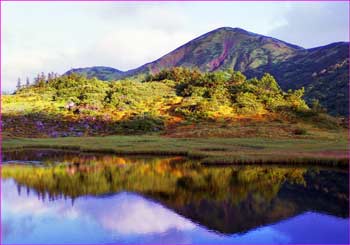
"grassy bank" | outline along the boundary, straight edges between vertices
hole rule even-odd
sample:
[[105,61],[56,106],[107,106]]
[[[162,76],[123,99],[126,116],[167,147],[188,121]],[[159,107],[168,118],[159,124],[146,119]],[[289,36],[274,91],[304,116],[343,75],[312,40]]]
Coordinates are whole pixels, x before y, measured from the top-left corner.
[[32,139],[26,138],[7,138],[3,139],[3,151],[15,150],[27,148],[47,148],[75,150],[85,152],[127,154],[177,155],[187,156],[191,158],[199,158],[203,164],[274,164],[278,163],[295,164],[310,164],[335,165],[344,167],[348,167],[347,140],[345,136],[337,139],[326,140],[312,139],[279,139],[257,138],[172,138],[157,136],[141,135],[143,136],[118,136],[96,137],[73,137]]

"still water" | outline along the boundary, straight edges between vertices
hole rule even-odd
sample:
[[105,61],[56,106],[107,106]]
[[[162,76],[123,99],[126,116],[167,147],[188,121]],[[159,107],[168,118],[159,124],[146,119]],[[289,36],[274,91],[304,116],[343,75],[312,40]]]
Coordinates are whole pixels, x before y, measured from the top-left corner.
[[1,201],[2,243],[10,244],[95,243],[182,243],[186,244],[197,243],[336,243],[349,243],[348,233],[349,221],[348,172],[344,170],[315,167],[249,166],[212,167],[200,166],[198,162],[178,157],[162,157],[97,155],[50,151],[28,151],[5,153],[3,159],[1,186]]

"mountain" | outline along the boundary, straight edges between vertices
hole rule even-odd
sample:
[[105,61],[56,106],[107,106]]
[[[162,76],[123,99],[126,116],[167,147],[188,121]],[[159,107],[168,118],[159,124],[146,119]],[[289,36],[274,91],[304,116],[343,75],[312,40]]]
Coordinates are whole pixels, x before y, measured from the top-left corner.
[[281,62],[285,60],[292,55],[298,50],[303,50],[303,48],[272,38],[252,33],[239,28],[224,27],[212,31],[201,36],[187,43],[166,55],[155,61],[144,65],[134,70],[134,73],[149,71],[155,73],[163,69],[176,66],[197,67],[204,71],[213,71],[219,69],[233,68],[237,70],[243,71],[256,68],[262,65]]
[[101,66],[93,66],[95,67],[80,68],[72,69],[66,72],[65,74],[70,75],[68,74],[75,73],[82,74],[90,78],[95,77],[101,80],[107,80],[105,81],[113,80],[117,80],[123,77],[125,72],[119,70],[114,68]]
[[[192,67],[197,67],[204,71],[212,71],[220,69],[232,68],[242,71],[255,68],[259,66],[282,61],[294,54],[298,50],[303,50],[303,48],[269,37],[264,36],[249,32],[239,28],[222,27],[207,33],[183,45],[153,62],[148,63],[137,68],[124,72],[110,68],[108,70],[104,67],[104,74],[108,74],[108,78],[118,79],[121,77],[136,75],[142,73],[156,73],[163,69],[179,66]],[[92,74],[99,78],[101,76],[96,69],[101,67],[91,67],[85,68],[72,69],[66,73],[78,72],[77,73],[87,74],[91,77]]]
[[239,28],[222,27],[207,33],[187,43],[158,59],[134,69],[124,72],[112,68],[104,67],[79,68],[68,71],[68,73],[75,72],[81,73],[90,77],[94,76],[103,80],[117,80],[125,77],[158,72],[163,69],[179,66],[190,67],[197,67],[203,71],[211,71],[231,68],[242,72],[249,78],[262,75],[263,73],[268,72],[275,76],[281,87],[285,90],[305,87],[305,98],[309,103],[314,99],[318,99],[323,106],[333,115],[349,115],[348,105],[349,101],[348,85],[349,77],[349,42],[335,43],[325,46],[310,49],[306,49],[277,39],[249,32]]

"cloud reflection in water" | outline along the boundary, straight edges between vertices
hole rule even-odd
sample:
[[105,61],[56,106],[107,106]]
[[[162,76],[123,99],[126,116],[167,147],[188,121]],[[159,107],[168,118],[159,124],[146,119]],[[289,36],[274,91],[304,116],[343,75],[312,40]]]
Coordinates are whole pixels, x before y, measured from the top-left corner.
[[179,215],[173,211],[153,201],[135,193],[125,192],[97,197],[89,196],[77,198],[72,205],[71,200],[60,199],[53,201],[41,200],[35,192],[31,190],[27,193],[18,194],[16,185],[13,180],[2,180],[2,242],[14,244],[23,243],[104,243],[112,242],[117,243],[233,243],[300,243],[307,242],[312,243],[316,242],[323,243],[346,243],[348,239],[346,234],[349,226],[348,220],[331,216],[308,212],[272,225],[260,227],[242,234],[225,235],[211,231]]

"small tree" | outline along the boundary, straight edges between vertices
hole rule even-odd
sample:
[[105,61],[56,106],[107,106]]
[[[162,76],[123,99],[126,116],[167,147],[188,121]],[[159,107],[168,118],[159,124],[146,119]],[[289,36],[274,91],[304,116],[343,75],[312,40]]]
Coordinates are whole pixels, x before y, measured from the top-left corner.
[[51,73],[48,73],[47,81],[50,82],[54,79],[55,79],[55,76],[53,72],[49,72]]
[[26,79],[26,86],[29,87],[30,85],[30,81],[28,76]]

